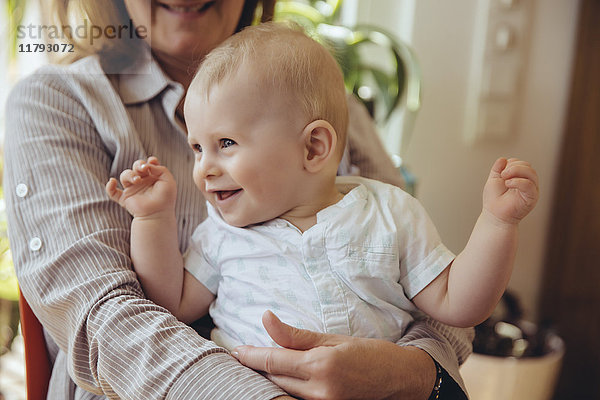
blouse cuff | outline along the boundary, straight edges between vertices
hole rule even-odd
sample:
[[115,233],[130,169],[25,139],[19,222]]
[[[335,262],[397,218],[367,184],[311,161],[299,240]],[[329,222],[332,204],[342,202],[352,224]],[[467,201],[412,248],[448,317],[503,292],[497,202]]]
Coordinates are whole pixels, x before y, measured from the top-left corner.
[[449,327],[429,318],[426,323],[419,324],[408,331],[406,335],[399,340],[397,344],[403,346],[413,346],[419,348],[429,354],[441,367],[444,371],[453,381],[450,385],[446,385],[446,388],[451,387],[456,388],[453,398],[468,398],[465,386],[459,371],[459,365],[462,364],[472,351],[472,347],[471,343],[475,332],[472,328],[462,329]]

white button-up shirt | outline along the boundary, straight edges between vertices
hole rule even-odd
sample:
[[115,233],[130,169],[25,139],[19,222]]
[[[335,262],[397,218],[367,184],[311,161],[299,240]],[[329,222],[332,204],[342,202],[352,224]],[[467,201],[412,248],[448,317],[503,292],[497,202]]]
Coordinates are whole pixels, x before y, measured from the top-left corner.
[[241,344],[275,345],[261,325],[261,315],[269,308],[284,321],[297,327],[324,332],[385,339],[395,342],[401,337],[416,308],[410,300],[441,273],[455,257],[441,242],[437,231],[420,203],[397,187],[359,177],[344,177],[337,180],[338,189],[346,195],[337,203],[317,213],[317,223],[303,233],[287,221],[278,219],[245,228],[238,228],[226,224],[214,208],[208,204],[209,218],[196,229],[186,259],[186,269],[218,296],[209,309],[216,327],[211,338],[228,349]]

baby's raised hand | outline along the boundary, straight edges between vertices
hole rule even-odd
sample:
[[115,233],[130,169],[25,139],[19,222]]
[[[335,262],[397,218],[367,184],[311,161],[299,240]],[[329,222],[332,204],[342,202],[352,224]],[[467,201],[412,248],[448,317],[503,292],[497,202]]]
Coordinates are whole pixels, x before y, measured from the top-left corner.
[[528,214],[535,206],[539,197],[538,177],[536,172],[529,163],[524,161],[513,158],[509,159],[499,158],[494,164],[484,188],[483,197],[483,208],[492,214],[501,221],[507,223],[516,224]]
[[135,161],[131,169],[124,170],[119,177],[123,189],[119,189],[117,179],[111,178],[106,185],[106,191],[111,199],[119,204],[135,217],[149,217],[158,216],[164,213],[172,213],[175,207],[176,191],[176,184],[174,178],[167,168],[161,165],[156,157],[151,157],[146,160],[139,160]]

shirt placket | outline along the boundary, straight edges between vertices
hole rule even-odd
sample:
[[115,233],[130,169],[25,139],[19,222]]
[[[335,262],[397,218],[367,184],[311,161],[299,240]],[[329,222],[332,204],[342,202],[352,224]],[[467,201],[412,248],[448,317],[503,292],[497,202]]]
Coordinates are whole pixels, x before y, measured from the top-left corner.
[[349,317],[349,312],[344,288],[342,284],[332,272],[327,254],[325,235],[325,225],[317,224],[302,234],[302,256],[306,272],[312,281],[320,304],[325,332],[338,334],[351,335]]

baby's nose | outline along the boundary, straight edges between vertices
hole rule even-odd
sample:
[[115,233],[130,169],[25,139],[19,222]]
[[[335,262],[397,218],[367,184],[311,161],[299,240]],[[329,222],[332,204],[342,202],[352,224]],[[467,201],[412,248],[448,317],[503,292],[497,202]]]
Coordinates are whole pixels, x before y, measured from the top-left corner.
[[198,171],[201,175],[204,178],[212,176],[217,176],[221,175],[221,171],[215,158],[207,154],[203,154],[201,159],[198,162]]

